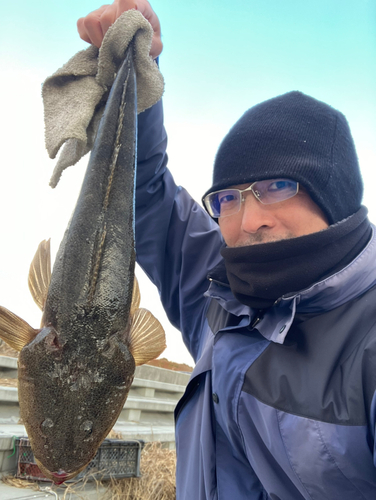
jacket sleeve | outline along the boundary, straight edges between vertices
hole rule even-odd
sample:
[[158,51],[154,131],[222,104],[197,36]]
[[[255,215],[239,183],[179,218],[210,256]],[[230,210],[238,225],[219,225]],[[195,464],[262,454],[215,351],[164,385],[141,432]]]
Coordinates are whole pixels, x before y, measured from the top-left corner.
[[208,215],[189,195],[184,189],[176,185],[170,172],[167,168],[167,156],[166,152],[167,138],[163,123],[162,101],[138,116],[138,153],[136,203],[136,250],[138,262],[152,281],[158,288],[164,308],[171,323],[182,332],[184,342],[196,361],[200,342],[200,333],[204,321],[207,299],[202,296],[208,287],[207,272],[218,263],[221,257],[219,252],[222,242],[218,226]]

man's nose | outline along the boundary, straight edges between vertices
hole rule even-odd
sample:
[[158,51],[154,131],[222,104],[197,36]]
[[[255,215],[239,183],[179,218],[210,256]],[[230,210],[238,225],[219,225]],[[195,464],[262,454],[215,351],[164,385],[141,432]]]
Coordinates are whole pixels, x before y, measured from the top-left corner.
[[261,229],[272,228],[275,224],[275,219],[268,205],[264,205],[256,199],[252,192],[244,193],[244,200],[241,207],[242,215],[242,230],[247,233],[255,233]]

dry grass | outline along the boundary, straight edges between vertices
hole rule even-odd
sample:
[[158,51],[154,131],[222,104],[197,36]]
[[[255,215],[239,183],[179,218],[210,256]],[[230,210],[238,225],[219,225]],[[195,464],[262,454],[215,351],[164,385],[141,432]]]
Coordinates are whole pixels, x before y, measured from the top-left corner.
[[18,358],[19,352],[15,350],[6,344],[4,341],[0,340],[0,355],[5,356],[11,357]]
[[[176,500],[175,480],[176,456],[175,451],[169,450],[162,448],[161,443],[146,443],[141,455],[141,477],[107,481],[105,482],[95,481],[96,486],[98,493],[98,499],[105,500]],[[65,487],[63,493],[59,492],[61,500],[67,500],[72,493],[79,498],[86,499],[85,488],[86,482],[90,479],[90,476],[83,481],[69,484],[65,483]],[[6,476],[1,478],[5,484],[19,488],[31,488],[40,492],[40,485],[44,490],[46,483],[38,485],[38,483],[16,478],[12,476]]]
[[16,379],[0,378],[0,386],[15,387],[17,387],[18,384],[18,380]]
[[106,439],[116,439],[123,440],[123,434],[120,432],[116,431],[113,429],[111,429],[111,430],[107,436]]
[[171,450],[163,449],[160,443],[147,443],[141,455],[141,477],[117,480],[113,480],[108,484],[108,488],[103,500],[176,500],[175,478],[176,462],[176,452]]
[[[55,491],[58,495],[59,500],[69,500],[73,494],[76,499],[87,500],[87,496],[85,491],[86,483],[91,479],[90,476],[86,477],[84,481],[69,484],[65,483],[60,487],[55,486],[51,483],[31,481],[18,478],[10,475],[8,476],[3,476],[1,479],[6,485],[18,488],[31,489],[38,492],[49,491]],[[97,490],[97,498],[102,500],[102,495],[99,489],[102,486],[100,482],[95,481]]]
[[190,366],[184,363],[179,363],[171,361],[166,358],[157,358],[146,363],[149,365],[154,366],[171,370],[176,371],[189,372],[190,374],[193,370],[193,367]]
[[[65,483],[57,490],[59,494],[59,499],[64,500],[70,500],[73,494],[74,498],[85,500],[88,498],[85,491],[86,483],[90,481],[91,486],[94,483],[96,486],[97,494],[97,498],[102,500],[103,496],[102,491],[100,493],[101,483],[94,478],[89,475],[82,480],[76,483]],[[91,493],[90,498],[93,498]]]
[[7,476],[2,476],[1,478],[2,482],[9,486],[15,487],[18,488],[28,488],[37,491],[40,489],[38,483],[31,481],[20,479],[14,476],[9,475]]

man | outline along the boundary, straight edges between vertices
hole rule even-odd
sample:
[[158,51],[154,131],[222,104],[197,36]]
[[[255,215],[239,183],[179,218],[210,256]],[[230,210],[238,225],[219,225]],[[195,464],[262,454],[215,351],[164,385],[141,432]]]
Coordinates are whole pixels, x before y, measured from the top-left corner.
[[[138,261],[157,286],[170,321],[179,329],[196,365],[185,394],[176,409],[177,499],[195,500],[214,499],[347,500],[376,498],[375,416],[376,412],[376,314],[373,309],[376,299],[376,240],[362,203],[362,182],[352,138],[345,117],[329,106],[297,91],[265,101],[247,111],[225,137],[216,156],[212,186],[203,197],[206,213],[174,181],[166,166],[166,141],[160,102],[139,116],[136,235]],[[159,22],[147,1],[119,1],[103,7],[78,22],[80,37],[99,46],[108,26],[127,8],[137,7],[154,26],[155,37],[151,53],[155,58],[161,51]]]

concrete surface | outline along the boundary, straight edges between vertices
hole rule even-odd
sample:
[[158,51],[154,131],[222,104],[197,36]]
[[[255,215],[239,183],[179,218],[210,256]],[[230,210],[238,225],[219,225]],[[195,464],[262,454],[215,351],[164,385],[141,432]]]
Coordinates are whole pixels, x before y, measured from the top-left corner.
[[[59,488],[49,485],[49,483],[38,483],[41,491],[36,491],[30,488],[19,488],[6,485],[0,479],[0,500],[33,500],[31,499],[39,500],[43,499],[48,500],[62,500],[65,492],[65,488]],[[77,493],[68,493],[65,498],[65,500],[102,500],[106,490],[105,488],[97,488],[96,483],[86,483],[85,488],[81,490],[78,484],[77,489]]]

